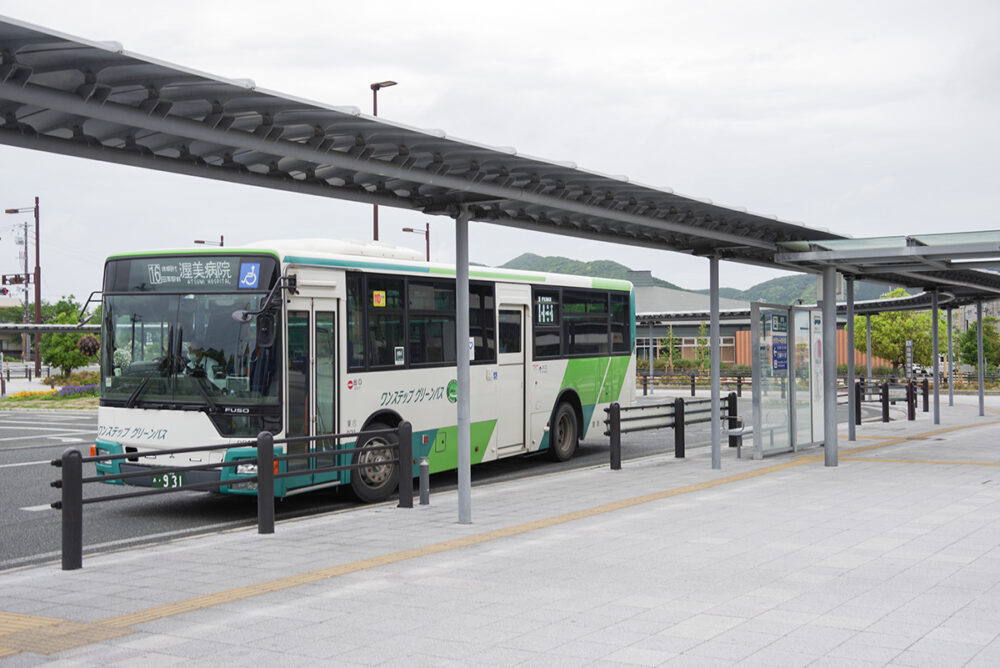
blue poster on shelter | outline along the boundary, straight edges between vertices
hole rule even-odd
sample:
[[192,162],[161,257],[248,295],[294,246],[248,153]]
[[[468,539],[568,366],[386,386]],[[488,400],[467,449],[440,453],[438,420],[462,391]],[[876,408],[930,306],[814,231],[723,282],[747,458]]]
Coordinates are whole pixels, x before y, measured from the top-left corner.
[[788,355],[787,336],[774,334],[772,338],[771,352],[772,362],[772,370],[777,371],[786,371],[788,368]]

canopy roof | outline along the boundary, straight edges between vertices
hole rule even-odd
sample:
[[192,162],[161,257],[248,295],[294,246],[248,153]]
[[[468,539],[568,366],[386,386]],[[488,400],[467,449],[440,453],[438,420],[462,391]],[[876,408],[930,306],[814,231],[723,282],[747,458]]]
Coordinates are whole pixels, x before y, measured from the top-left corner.
[[968,303],[984,297],[995,299],[1000,293],[1000,275],[993,271],[978,271],[985,268],[992,269],[1000,268],[1000,231],[978,231],[854,239],[822,239],[781,243],[781,252],[775,254],[775,261],[807,271],[818,271],[833,264],[839,272],[858,278],[944,291],[958,304]]
[[[261,186],[455,216],[460,206],[468,206],[474,220],[696,254],[718,253],[724,259],[769,265],[780,242],[807,239],[835,239],[837,235],[722,206],[617,177],[581,169],[572,163],[551,161],[451,137],[441,131],[417,129],[361,113],[357,108],[325,105],[258,88],[252,81],[227,79],[162,62],[125,51],[120,44],[88,41],[0,16],[0,143],[119,163]],[[606,141],[640,141],[618,132],[604,137]]]

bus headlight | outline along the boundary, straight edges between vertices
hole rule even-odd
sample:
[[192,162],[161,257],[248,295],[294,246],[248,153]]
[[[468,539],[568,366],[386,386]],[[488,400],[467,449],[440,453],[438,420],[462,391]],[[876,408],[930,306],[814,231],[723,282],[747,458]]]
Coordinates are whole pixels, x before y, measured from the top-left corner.
[[258,471],[257,463],[246,463],[244,464],[237,464],[236,469],[236,475],[256,475]]

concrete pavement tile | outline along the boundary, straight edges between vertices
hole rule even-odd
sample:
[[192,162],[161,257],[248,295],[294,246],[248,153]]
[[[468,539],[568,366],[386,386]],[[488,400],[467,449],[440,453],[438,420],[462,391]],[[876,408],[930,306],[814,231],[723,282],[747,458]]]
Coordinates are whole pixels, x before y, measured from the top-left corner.
[[940,668],[943,666],[953,665],[958,666],[965,664],[967,660],[955,661],[936,653],[924,652],[919,652],[911,650],[904,650],[891,661],[889,665],[894,666],[906,666],[912,668]]
[[104,664],[104,665],[128,667],[141,665],[145,668],[160,668],[179,665],[188,662],[188,658],[153,652],[145,652],[138,656],[132,656]]
[[833,658],[873,662],[883,665],[889,663],[906,648],[895,647],[873,644],[869,642],[870,638],[859,639],[859,636],[855,636],[834,648],[828,654],[828,658]]
[[957,642],[925,637],[920,639],[908,648],[909,651],[936,654],[950,662],[953,661],[963,663],[982,651],[985,646],[963,642]]
[[673,658],[676,654],[669,652],[647,649],[631,646],[630,647],[622,648],[603,658],[608,661],[631,665],[642,666],[657,666]]
[[616,646],[606,643],[594,642],[585,638],[581,638],[559,646],[553,651],[558,653],[561,656],[577,658],[581,663],[585,660],[598,660],[618,650]]
[[799,653],[778,649],[773,649],[769,646],[740,661],[739,665],[748,667],[755,666],[774,668],[801,668],[807,666],[816,660],[818,656]]
[[825,656],[817,658],[813,663],[809,664],[810,668],[879,668],[885,665],[884,662],[876,661],[871,661],[855,658]]
[[[544,653],[568,643],[565,638],[554,637],[546,633],[544,629],[540,629],[508,638],[498,644],[503,647],[538,653]],[[581,637],[591,641],[598,641],[602,631],[594,630]]]
[[[467,664],[478,666],[512,666],[521,664],[536,656],[537,653],[524,650],[502,647],[492,647],[492,646],[473,654],[466,658]],[[440,660],[438,656],[434,658]]]
[[732,666],[733,662],[729,660],[716,657],[712,657],[688,654],[681,654],[669,660],[662,665],[672,668],[728,668]]
[[690,618],[663,631],[658,635],[667,635],[707,640],[746,622],[747,618],[735,617],[730,617],[718,615],[701,614]]
[[886,616],[886,611],[878,609],[847,604],[840,606],[829,612],[816,618],[813,623],[818,625],[843,629],[852,629],[858,631],[864,630]]

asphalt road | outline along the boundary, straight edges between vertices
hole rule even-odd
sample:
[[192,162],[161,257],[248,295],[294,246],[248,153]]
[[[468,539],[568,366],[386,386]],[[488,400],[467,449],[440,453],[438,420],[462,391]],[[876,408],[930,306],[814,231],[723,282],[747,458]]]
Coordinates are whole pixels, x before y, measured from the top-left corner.
[[[48,505],[59,498],[59,491],[50,487],[50,482],[59,477],[59,470],[49,463],[69,447],[77,447],[87,454],[96,436],[96,412],[0,411],[0,570],[60,559],[61,514]],[[193,492],[180,492],[153,497],[91,504],[84,507],[84,554],[254,525],[256,521],[256,498]],[[481,465],[473,468],[473,484],[544,474],[570,467],[584,467],[608,464],[608,439],[601,437],[581,443],[578,453],[570,462],[556,464],[543,455],[513,458]],[[276,501],[276,515],[279,520],[352,508],[358,505],[348,491],[335,488]],[[673,432],[660,430],[623,435],[623,460],[673,451]],[[708,423],[688,426],[687,448],[706,447],[710,439]],[[431,495],[457,486],[455,472],[432,475]],[[108,485],[84,485],[85,496],[102,496],[119,490]],[[741,411],[750,414],[749,398],[741,400]],[[93,466],[87,465],[83,475],[93,475]],[[663,402],[666,397],[660,395],[649,399]]]

